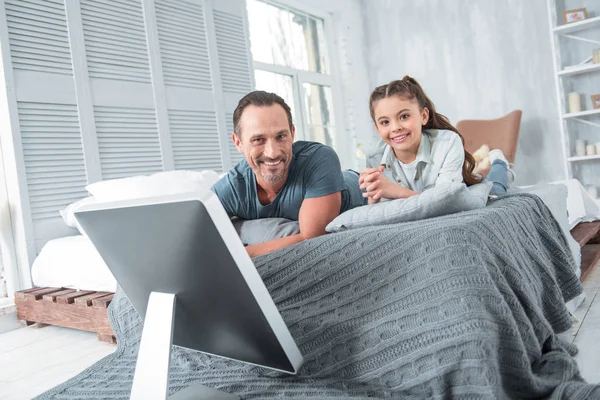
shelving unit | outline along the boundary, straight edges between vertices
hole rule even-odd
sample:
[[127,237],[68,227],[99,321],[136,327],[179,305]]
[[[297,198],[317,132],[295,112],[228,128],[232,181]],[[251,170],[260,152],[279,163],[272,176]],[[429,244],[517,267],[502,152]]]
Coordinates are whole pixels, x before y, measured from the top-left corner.
[[588,156],[581,156],[569,157],[568,160],[570,162],[586,161],[600,159],[600,155],[592,155]]
[[[599,17],[589,18],[583,21],[553,27],[552,30],[556,33],[563,34],[567,34],[586,29],[591,29],[591,28],[600,26],[600,15]],[[555,1],[552,1],[552,6],[556,9]],[[554,25],[553,21],[551,21],[552,25]]]
[[560,76],[564,76],[573,75],[600,70],[600,64],[587,64],[580,67],[566,68],[557,73]]
[[563,114],[563,118],[567,119],[570,118],[575,118],[588,116],[598,114],[600,114],[600,109],[595,109],[593,110],[588,110],[575,113],[571,113]]
[[[586,7],[590,18],[576,23],[563,24],[562,14],[566,2],[557,0],[547,0],[552,52],[554,61],[555,82],[559,115],[559,123],[562,140],[561,141],[564,157],[564,166],[565,174],[568,179],[576,178],[586,187],[595,186],[600,194],[600,154],[579,156],[575,152],[575,140],[580,139],[586,140],[588,144],[600,143],[600,109],[594,109],[589,106],[583,108],[578,112],[570,112],[568,101],[568,92],[577,91],[582,95],[582,105],[591,103],[590,96],[600,93],[600,86],[595,83],[600,81],[600,64],[584,63],[587,58],[592,56],[593,49],[600,48],[600,4],[593,1],[584,1],[580,7]],[[600,206],[600,199],[596,200]]]

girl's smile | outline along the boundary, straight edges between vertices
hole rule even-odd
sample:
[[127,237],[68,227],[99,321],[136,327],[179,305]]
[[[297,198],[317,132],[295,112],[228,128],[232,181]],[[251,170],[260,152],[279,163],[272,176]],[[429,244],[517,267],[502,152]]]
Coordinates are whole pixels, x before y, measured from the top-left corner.
[[406,134],[405,134],[397,136],[391,138],[391,141],[395,143],[402,143],[407,139],[408,135],[411,135],[408,133]]

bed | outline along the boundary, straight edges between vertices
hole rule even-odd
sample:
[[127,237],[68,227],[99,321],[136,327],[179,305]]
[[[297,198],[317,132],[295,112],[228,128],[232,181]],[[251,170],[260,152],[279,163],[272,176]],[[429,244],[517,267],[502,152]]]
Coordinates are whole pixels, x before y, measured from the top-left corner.
[[[566,239],[551,212],[538,197],[523,194],[507,196],[494,201],[482,209],[421,221],[352,230],[319,237],[255,259],[256,266],[305,358],[305,364],[297,376],[282,376],[263,369],[175,347],[171,364],[170,393],[196,382],[236,394],[244,398],[298,397],[305,398],[503,398],[544,397],[578,399],[599,398],[600,387],[583,382],[573,358],[575,347],[560,340],[557,334],[568,330],[572,322],[565,304],[583,291],[577,275],[578,267]],[[116,352],[95,364],[74,378],[42,395],[39,399],[62,398],[128,398],[134,370],[142,323],[125,295],[118,289],[108,313],[118,341]]]
[[[116,281],[91,243],[83,234],[51,240],[46,243],[32,266],[32,280],[39,289],[35,292],[27,291],[17,293],[15,297],[19,318],[29,324],[38,322],[98,332],[98,339],[114,343],[116,339],[109,324],[106,307],[112,300],[111,294],[116,291]],[[205,190],[208,184],[218,178],[212,171],[197,173],[190,171],[172,171],[148,176],[133,177],[94,184],[91,191],[100,199],[108,201],[171,191],[176,192],[183,189]],[[581,265],[581,249],[569,233],[569,227],[583,218],[594,218],[594,210],[581,207],[585,199],[576,181],[567,181],[568,195],[565,186],[543,184],[524,189],[541,197],[566,235],[576,265]],[[254,244],[298,233],[298,223],[293,221],[272,219],[251,221],[234,220],[234,225],[245,244]],[[61,213],[66,224],[74,228],[78,228],[73,212],[81,205],[99,201],[94,197],[88,197],[66,207]],[[567,309],[573,314],[585,297],[583,293],[567,302]],[[483,201],[476,207],[483,207],[488,198],[482,193],[478,202]],[[444,195],[440,204],[445,211],[448,197]],[[68,305],[83,305],[91,307],[86,309],[68,307]],[[452,203],[462,204],[461,198]],[[565,210],[569,209],[568,218]],[[579,268],[575,273],[580,274]]]
[[[49,240],[41,249],[40,253],[32,265],[32,279],[35,286],[42,287],[59,287],[112,292],[116,291],[116,281],[91,243],[84,235],[78,235]],[[99,201],[111,201],[160,194],[178,193],[182,190],[207,190],[220,176],[214,171],[207,170],[202,172],[188,171],[171,171],[158,173],[148,176],[138,176],[95,183],[87,187],[91,195],[66,207],[60,212],[67,227],[79,229],[73,213],[82,205],[89,204]],[[558,222],[567,238],[570,247],[577,264],[581,261],[579,245],[567,234],[579,222],[600,219],[600,211],[577,180],[568,180],[553,185],[543,184],[525,188],[513,189],[514,193],[526,192],[535,194],[542,199]],[[234,226],[246,244],[261,243],[270,239],[287,236],[298,232],[297,223],[285,220],[271,221],[266,223],[259,221],[234,221]]]

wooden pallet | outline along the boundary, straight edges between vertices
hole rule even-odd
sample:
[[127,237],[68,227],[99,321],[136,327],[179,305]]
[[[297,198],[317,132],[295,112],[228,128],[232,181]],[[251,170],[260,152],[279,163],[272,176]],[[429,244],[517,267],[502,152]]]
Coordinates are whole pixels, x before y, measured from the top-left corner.
[[592,222],[586,222],[580,223],[571,230],[571,234],[578,243],[580,244],[582,252],[581,273],[580,281],[583,281],[592,270],[600,265],[600,221],[596,221]]
[[111,343],[117,343],[108,319],[107,307],[112,300],[114,293],[90,291],[78,291],[74,289],[41,287],[15,292],[15,303],[17,310],[17,319],[24,321],[27,326],[36,323],[53,325],[94,332],[98,335],[99,340]]

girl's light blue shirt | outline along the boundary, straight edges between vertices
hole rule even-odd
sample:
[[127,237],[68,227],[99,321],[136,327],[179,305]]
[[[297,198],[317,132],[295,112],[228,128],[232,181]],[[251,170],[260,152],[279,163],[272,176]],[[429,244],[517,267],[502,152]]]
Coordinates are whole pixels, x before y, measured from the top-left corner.
[[391,147],[382,140],[367,154],[367,168],[377,168],[381,165],[385,167],[383,174],[389,180],[409,189],[420,192],[429,189],[438,183],[463,182],[462,170],[465,158],[463,145],[460,136],[453,131],[429,129],[423,131],[422,138],[417,153],[417,169],[415,177],[416,188],[412,187],[404,172]]

